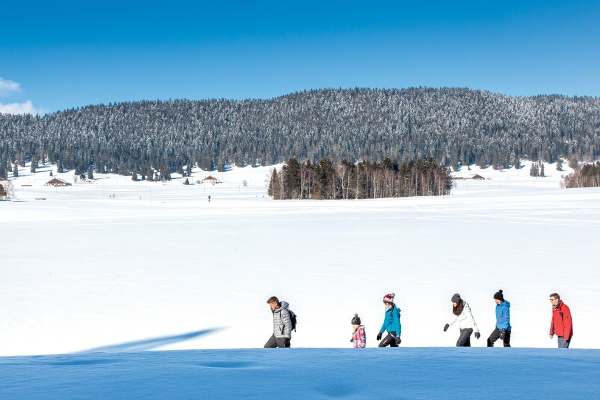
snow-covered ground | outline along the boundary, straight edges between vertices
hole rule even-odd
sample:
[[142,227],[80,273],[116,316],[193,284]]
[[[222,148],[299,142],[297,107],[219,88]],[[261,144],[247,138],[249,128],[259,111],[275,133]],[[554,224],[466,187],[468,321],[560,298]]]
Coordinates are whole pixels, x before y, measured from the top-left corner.
[[0,357],[0,399],[44,398],[69,399],[172,399],[176,398],[187,399],[328,399],[335,398],[358,399],[587,399],[597,398],[600,388],[600,354],[599,350],[553,349],[504,349],[409,348],[405,349],[314,349],[266,350],[262,349],[181,351],[105,354],[92,353],[73,355],[55,355],[39,357]]
[[[75,352],[115,344],[217,328],[225,329],[165,345],[161,349],[261,348],[271,333],[271,314],[265,300],[274,294],[287,301],[298,316],[298,331],[293,335],[292,347],[350,347],[350,318],[358,312],[367,328],[367,347],[376,346],[375,336],[383,320],[382,296],[393,291],[402,310],[402,347],[454,346],[459,332],[454,325],[446,334],[441,330],[451,315],[450,297],[457,291],[470,304],[483,337],[473,341],[473,346],[483,346],[494,325],[494,293],[501,288],[512,305],[513,347],[556,347],[556,341],[548,338],[551,311],[547,295],[557,291],[571,308],[574,321],[573,348],[597,348],[600,329],[600,308],[596,305],[600,284],[598,233],[600,229],[600,189],[560,189],[560,172],[547,163],[546,178],[531,178],[527,161],[521,170],[463,169],[455,175],[481,174],[487,181],[460,180],[450,196],[348,201],[272,201],[266,194],[265,178],[269,168],[237,168],[225,173],[194,172],[193,182],[210,174],[225,182],[219,185],[183,185],[180,176],[168,183],[132,182],[129,177],[97,174],[95,182],[57,188],[44,186],[51,167],[41,167],[35,175],[24,167],[13,181],[18,201],[0,203],[0,356]],[[57,175],[72,183],[72,172]]]

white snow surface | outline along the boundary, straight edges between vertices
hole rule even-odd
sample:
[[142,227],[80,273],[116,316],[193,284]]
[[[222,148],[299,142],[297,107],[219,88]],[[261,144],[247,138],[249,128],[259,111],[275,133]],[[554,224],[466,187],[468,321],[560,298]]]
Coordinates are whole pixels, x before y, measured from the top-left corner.
[[0,398],[5,399],[206,399],[329,399],[333,398],[364,399],[594,399],[600,391],[600,351],[575,349],[475,349],[453,348],[349,349],[262,349],[155,351],[138,353],[55,355],[0,358]]
[[[215,333],[165,345],[159,349],[261,348],[271,334],[272,316],[265,299],[275,294],[298,315],[298,327],[292,338],[292,347],[350,347],[351,317],[358,312],[367,330],[367,347],[376,347],[375,337],[383,320],[382,296],[393,291],[402,313],[402,347],[454,346],[459,333],[455,325],[444,333],[442,327],[452,317],[450,299],[457,291],[470,305],[482,336],[472,344],[481,347],[495,326],[493,294],[501,288],[511,305],[514,347],[556,347],[556,340],[548,337],[551,311],[548,295],[557,291],[573,313],[574,327],[573,348],[597,348],[600,329],[598,246],[600,227],[600,188],[560,189],[561,173],[551,164],[545,164],[546,178],[530,178],[528,161],[521,170],[464,169],[454,175],[466,177],[478,173],[490,181],[458,180],[450,196],[344,201],[274,201],[267,196],[265,179],[270,167],[236,168],[224,173],[195,170],[192,182],[212,174],[224,184],[182,186],[183,179],[176,174],[170,183],[132,182],[130,177],[97,174],[94,182],[56,188],[43,186],[52,167],[42,165],[34,175],[22,167],[18,178],[11,178],[18,200],[0,202],[0,356],[69,353],[145,339],[223,327]],[[72,183],[73,173],[54,174]]]

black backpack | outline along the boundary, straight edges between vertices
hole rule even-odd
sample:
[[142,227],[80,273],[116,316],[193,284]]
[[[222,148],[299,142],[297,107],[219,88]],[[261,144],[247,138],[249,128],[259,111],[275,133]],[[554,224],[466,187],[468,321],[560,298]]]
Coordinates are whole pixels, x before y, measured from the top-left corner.
[[289,316],[291,323],[291,328],[292,330],[296,331],[297,320],[297,316],[292,310],[288,309]]

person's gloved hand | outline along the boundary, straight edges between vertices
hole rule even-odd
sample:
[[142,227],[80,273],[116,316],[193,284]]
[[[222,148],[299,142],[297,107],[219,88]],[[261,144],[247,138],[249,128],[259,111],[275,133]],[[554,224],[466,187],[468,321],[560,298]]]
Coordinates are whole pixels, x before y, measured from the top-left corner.
[[502,340],[504,340],[506,336],[506,329],[502,329],[502,330],[499,337]]
[[352,337],[350,341],[352,344],[354,340],[353,339]]
[[445,333],[449,327],[449,324],[447,324],[445,325],[443,330],[444,330]]
[[380,341],[382,337],[382,333],[380,332],[379,332],[376,339],[379,341],[379,339]]
[[400,337],[396,337],[395,340],[395,344],[398,345],[401,343],[401,339]]
[[480,337],[480,332],[475,332],[474,336],[475,336],[476,339],[479,339]]

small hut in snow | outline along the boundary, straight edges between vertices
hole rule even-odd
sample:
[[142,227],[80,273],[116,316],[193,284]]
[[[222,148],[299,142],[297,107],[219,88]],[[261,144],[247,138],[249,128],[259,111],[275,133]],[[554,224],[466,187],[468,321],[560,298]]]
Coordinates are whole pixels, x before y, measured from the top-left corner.
[[46,183],[45,186],[71,186],[71,184],[65,181],[55,177]]
[[202,184],[206,183],[210,183],[214,185],[216,184],[223,183],[216,178],[210,175],[201,180],[200,183]]
[[477,174],[476,174],[470,179],[477,180],[485,180],[485,178]]

